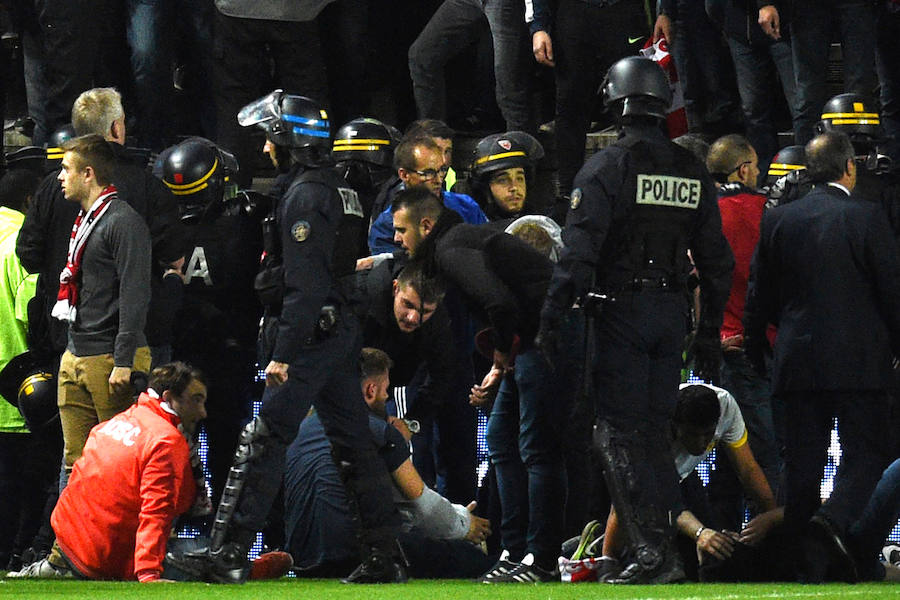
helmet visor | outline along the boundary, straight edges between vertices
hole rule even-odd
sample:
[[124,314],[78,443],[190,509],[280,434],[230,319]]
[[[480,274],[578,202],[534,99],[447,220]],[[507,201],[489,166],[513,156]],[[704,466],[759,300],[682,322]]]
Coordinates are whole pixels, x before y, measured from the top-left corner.
[[284,93],[282,89],[276,89],[268,95],[246,105],[238,112],[237,119],[240,125],[244,127],[255,125],[259,125],[264,129],[268,122],[279,119],[281,115],[280,102],[281,98]]

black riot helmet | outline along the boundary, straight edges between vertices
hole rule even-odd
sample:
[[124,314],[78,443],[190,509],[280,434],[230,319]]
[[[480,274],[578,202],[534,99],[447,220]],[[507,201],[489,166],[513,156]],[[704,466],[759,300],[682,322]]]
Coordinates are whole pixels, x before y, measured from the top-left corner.
[[59,413],[57,403],[57,384],[56,377],[51,373],[42,371],[31,374],[24,379],[19,387],[17,399],[19,411],[31,432],[37,432],[46,427],[60,427],[59,420]]
[[647,116],[665,120],[672,99],[672,94],[668,79],[665,73],[657,63],[649,59],[637,56],[631,56],[619,60],[609,69],[601,88],[604,105],[613,111],[615,117]]
[[265,131],[268,139],[274,144],[292,149],[314,148],[326,153],[331,150],[330,124],[327,113],[317,102],[307,97],[285,93],[282,89],[278,89],[265,96],[243,107],[238,114],[238,123],[243,126],[257,125]]
[[46,153],[45,156],[46,162],[45,167],[47,172],[51,172],[61,167],[64,151],[62,148],[66,142],[76,137],[74,128],[71,123],[67,123],[56,130],[52,133],[48,141],[45,149]]
[[352,160],[368,163],[373,165],[392,169],[394,149],[399,142],[400,133],[396,128],[373,118],[357,118],[347,123],[338,129],[333,142],[332,151],[332,157],[337,162]]
[[806,168],[805,148],[801,145],[790,145],[780,149],[773,158],[768,168],[766,180],[766,185],[771,186],[775,181],[793,171],[804,169]]
[[0,395],[18,409],[28,427],[33,433],[46,426],[54,424],[59,427],[56,378],[41,357],[29,351],[12,358],[0,371]]
[[239,170],[234,156],[204,138],[191,138],[163,151],[161,158],[162,166],[162,178],[165,184],[178,199],[181,206],[183,220],[197,219],[213,206],[221,206],[224,200],[234,195],[233,175]]
[[878,143],[885,139],[885,135],[876,103],[872,99],[858,93],[845,93],[832,97],[823,107],[821,119],[816,125],[816,132],[839,131],[847,134],[858,151],[862,150],[869,151]]
[[539,141],[529,134],[521,131],[514,131],[489,135],[479,141],[476,146],[470,170],[473,179],[482,181],[489,178],[495,172],[507,169],[520,167],[530,171],[534,164],[544,156],[544,150]]

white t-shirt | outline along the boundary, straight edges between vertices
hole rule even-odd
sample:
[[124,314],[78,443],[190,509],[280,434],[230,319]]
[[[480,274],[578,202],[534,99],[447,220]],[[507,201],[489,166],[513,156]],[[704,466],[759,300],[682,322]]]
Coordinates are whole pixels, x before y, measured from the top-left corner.
[[676,440],[674,450],[676,467],[678,471],[680,480],[685,479],[695,467],[703,461],[720,440],[735,448],[739,447],[747,442],[747,431],[738,404],[734,398],[727,390],[708,384],[691,384],[685,383],[680,385],[680,390],[690,385],[703,385],[715,391],[720,405],[720,415],[713,438],[704,453],[698,457],[687,452]]

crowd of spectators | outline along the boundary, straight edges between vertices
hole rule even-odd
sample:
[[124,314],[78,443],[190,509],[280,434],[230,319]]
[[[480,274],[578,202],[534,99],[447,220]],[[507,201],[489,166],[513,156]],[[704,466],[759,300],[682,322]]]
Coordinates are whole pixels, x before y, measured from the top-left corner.
[[[1,7],[8,32],[0,49],[6,123],[30,139],[30,147],[7,152],[0,187],[1,314],[0,505],[9,518],[0,537],[0,566],[23,576],[243,582],[249,543],[264,521],[267,547],[287,551],[301,576],[343,576],[362,582],[424,577],[478,577],[486,583],[590,579],[651,584],[684,579],[895,579],[900,569],[873,559],[900,514],[895,447],[888,447],[897,391],[897,286],[880,278],[896,268],[900,186],[892,158],[900,159],[900,67],[892,39],[900,29],[898,0],[757,1],[625,0],[408,0],[380,4],[363,0],[35,0]],[[594,338],[590,304],[574,289],[594,277],[577,262],[579,226],[595,234],[593,216],[572,215],[609,189],[597,183],[632,172],[602,161],[584,164],[587,132],[622,123],[635,92],[600,82],[612,64],[656,42],[675,59],[689,133],[664,148],[703,187],[702,223],[676,262],[695,261],[695,273],[649,278],[629,272],[613,291],[631,295],[656,286],[695,294],[681,390],[669,385],[673,406],[640,451],[594,421],[595,393],[608,419],[619,401],[644,392],[625,383],[633,356]],[[785,277],[775,218],[806,220],[811,197],[832,201],[837,191],[869,201],[852,217],[865,225],[838,229],[840,205],[793,233],[803,253],[793,275],[819,268],[804,234],[825,227],[878,271],[797,290],[840,293],[871,321],[848,321],[841,304],[779,305]],[[671,451],[681,483],[657,488],[674,497],[667,526],[677,538],[661,567],[641,564],[642,512],[609,481],[624,460],[657,463]],[[824,517],[814,505],[832,415],[845,425],[848,465]],[[109,524],[93,519],[94,532],[72,527],[72,520],[114,489],[114,472],[131,473]],[[832,355],[785,365],[787,339],[810,332],[832,339]],[[207,549],[165,559],[165,537],[174,522],[200,527]],[[664,116],[635,101],[635,121],[663,141]],[[477,472],[477,414],[487,415],[488,467]],[[715,446],[720,466],[704,490],[693,469]],[[598,86],[624,100],[625,113],[599,111]],[[831,43],[839,42],[843,82],[828,81]],[[195,452],[200,420],[209,446],[205,481]],[[699,307],[712,291],[722,297],[724,323]],[[262,416],[251,419],[251,404],[264,396]],[[691,367],[707,383],[684,385]],[[860,352],[837,357],[851,338]],[[266,392],[252,377],[265,368]],[[810,554],[829,553],[814,570]],[[278,454],[262,468],[259,455]],[[878,444],[865,436],[878,425]]]

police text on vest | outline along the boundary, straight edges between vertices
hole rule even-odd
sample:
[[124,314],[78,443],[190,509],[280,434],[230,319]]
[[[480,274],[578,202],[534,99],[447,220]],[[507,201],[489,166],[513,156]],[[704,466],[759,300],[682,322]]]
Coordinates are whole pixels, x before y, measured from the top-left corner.
[[638,174],[637,179],[637,192],[636,203],[641,204],[665,206],[692,209],[698,209],[701,193],[701,182],[696,179],[657,175],[650,175]]

